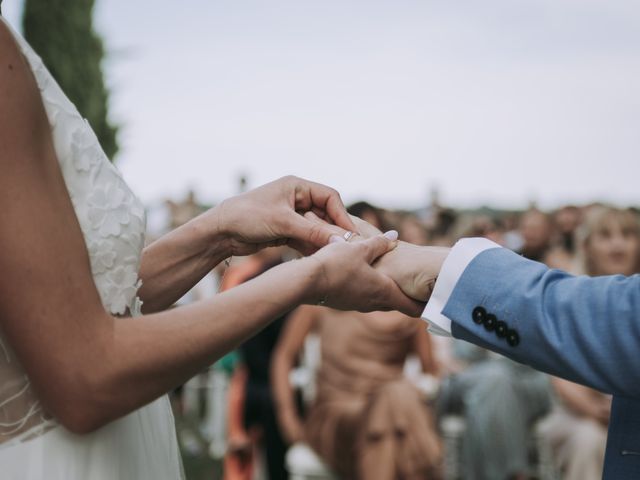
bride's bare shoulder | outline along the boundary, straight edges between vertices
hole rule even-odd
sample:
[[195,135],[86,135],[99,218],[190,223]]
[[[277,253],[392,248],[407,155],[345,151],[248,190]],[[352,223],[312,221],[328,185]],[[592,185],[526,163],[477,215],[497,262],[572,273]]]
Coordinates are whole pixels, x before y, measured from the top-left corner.
[[6,155],[0,155],[0,162],[4,163],[13,159],[22,158],[22,155],[10,155],[24,148],[35,149],[46,136],[49,128],[37,85],[29,64],[20,49],[12,33],[4,22],[0,21],[0,113],[0,144],[4,145],[2,152]]
[[[7,63],[10,62],[23,61],[18,46],[12,33],[9,29],[5,22],[0,20],[0,61],[2,62],[3,70],[15,68],[15,65]],[[4,71],[2,76],[4,78]]]

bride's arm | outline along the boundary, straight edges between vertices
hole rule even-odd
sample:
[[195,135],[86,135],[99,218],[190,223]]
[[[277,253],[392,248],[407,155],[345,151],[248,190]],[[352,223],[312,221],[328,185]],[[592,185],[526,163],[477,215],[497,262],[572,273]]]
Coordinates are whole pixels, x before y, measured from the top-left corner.
[[403,295],[393,281],[373,269],[370,264],[393,245],[381,237],[357,244],[338,243],[327,246],[309,258],[284,264],[249,282],[213,298],[185,307],[137,318],[116,318],[104,311],[92,277],[87,250],[55,155],[48,122],[33,76],[6,29],[0,28],[0,199],[0,330],[18,357],[45,407],[66,427],[76,432],[88,432],[151,401],[184,381],[297,304],[327,298],[329,305],[339,308],[370,310],[394,307],[416,315],[421,308]]
[[[228,199],[153,243],[144,250],[140,273],[143,284],[139,294],[144,303],[143,312],[148,313],[162,310],[171,305],[192,287],[222,260],[232,255],[245,255],[253,253],[266,246],[288,244],[304,253],[310,253],[327,244],[331,235],[340,235],[355,228],[337,192],[329,187],[292,176],[288,176],[241,195]],[[310,221],[299,212],[312,211],[322,216],[326,221]]]
[[219,229],[215,217],[219,211],[215,208],[159,238],[144,249],[139,274],[142,284],[138,294],[143,302],[143,313],[158,312],[171,306],[223,260],[231,256],[231,248],[225,236]]

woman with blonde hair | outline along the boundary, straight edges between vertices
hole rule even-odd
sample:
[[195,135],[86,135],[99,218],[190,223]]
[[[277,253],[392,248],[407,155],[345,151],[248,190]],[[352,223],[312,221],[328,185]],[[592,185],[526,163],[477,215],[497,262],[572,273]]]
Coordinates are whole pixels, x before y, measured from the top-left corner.
[[583,224],[577,229],[578,251],[575,273],[593,276],[620,274],[628,276],[640,272],[640,222],[636,214],[629,209],[620,209],[611,207],[597,206],[591,208],[586,214]]
[[[592,480],[600,479],[602,474],[607,433],[611,408],[611,396],[581,385],[557,378],[553,378],[552,382],[559,401],[552,414],[546,419],[542,428],[543,433],[552,446],[555,461],[566,480]],[[628,276],[640,272],[640,223],[636,215],[631,211],[599,206],[591,209],[587,214],[584,222],[577,232],[579,250],[575,267],[576,273],[594,276],[622,274]]]

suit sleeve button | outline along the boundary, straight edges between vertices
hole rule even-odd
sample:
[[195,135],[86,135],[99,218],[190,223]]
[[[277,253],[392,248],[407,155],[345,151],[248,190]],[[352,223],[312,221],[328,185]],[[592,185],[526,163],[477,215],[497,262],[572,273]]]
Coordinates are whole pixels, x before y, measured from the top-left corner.
[[483,324],[484,324],[485,329],[489,332],[494,331],[496,327],[498,321],[496,316],[492,314],[487,314]]
[[495,331],[498,338],[505,338],[508,332],[508,325],[503,321],[497,321]]
[[472,315],[473,322],[479,325],[483,323],[486,317],[486,311],[483,307],[479,306],[478,306],[473,310]]
[[511,347],[515,347],[519,344],[520,340],[519,335],[515,330],[508,330],[506,338],[508,343]]

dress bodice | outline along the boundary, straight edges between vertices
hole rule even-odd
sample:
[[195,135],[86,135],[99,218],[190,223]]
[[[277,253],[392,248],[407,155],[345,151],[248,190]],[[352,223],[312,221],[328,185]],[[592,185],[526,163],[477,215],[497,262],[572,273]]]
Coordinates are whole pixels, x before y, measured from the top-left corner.
[[[115,167],[108,160],[90,126],[62,91],[39,57],[21,36],[0,18],[12,32],[17,43],[30,66],[38,86],[50,125],[54,146],[60,166],[89,254],[93,278],[105,309],[115,315],[140,314],[141,303],[136,294],[140,284],[138,273],[144,241],[145,213],[143,206],[130,190]],[[29,379],[0,330],[0,447],[37,436],[55,425],[55,421],[47,416],[31,387]]]

